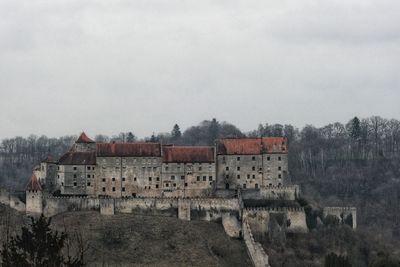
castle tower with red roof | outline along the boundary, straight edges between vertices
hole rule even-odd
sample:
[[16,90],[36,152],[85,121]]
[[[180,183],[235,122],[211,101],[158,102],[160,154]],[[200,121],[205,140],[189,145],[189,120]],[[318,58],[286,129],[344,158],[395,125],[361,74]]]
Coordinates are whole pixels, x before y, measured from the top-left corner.
[[73,151],[76,152],[95,152],[96,150],[96,142],[91,139],[87,136],[85,132],[82,132],[76,141],[73,147]]

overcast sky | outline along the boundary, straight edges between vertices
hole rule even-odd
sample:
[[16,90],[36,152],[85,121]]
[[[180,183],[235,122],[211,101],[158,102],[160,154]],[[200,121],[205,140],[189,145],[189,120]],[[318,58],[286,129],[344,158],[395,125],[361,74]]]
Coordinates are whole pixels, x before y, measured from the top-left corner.
[[259,123],[290,123],[300,127],[309,123],[319,126],[329,122],[346,121],[356,115],[362,117],[378,115],[388,118],[400,118],[400,1],[396,0],[218,0],[37,0],[0,0],[0,138],[32,134],[54,136],[77,134],[84,129],[90,136],[99,133],[110,134],[122,131],[132,131],[140,137],[171,130],[174,123],[178,123],[183,129],[204,119],[215,118],[233,123],[245,131],[256,128]]

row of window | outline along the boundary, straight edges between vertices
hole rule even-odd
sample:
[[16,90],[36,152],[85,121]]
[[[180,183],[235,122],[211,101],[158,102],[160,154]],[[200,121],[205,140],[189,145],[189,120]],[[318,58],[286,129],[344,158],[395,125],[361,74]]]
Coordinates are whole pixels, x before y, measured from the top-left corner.
[[[208,178],[210,182],[211,181],[213,180],[213,176],[209,176]],[[148,177],[148,181],[151,182],[153,179],[153,177]],[[203,181],[205,181],[207,180],[207,176],[203,176]],[[171,176],[171,180],[175,180],[176,177],[175,176]],[[201,176],[197,176],[197,181],[200,181]],[[159,177],[155,177],[156,181],[160,181],[160,179]],[[181,176],[180,179],[183,180],[185,179],[185,176]],[[102,178],[102,182],[106,182],[106,178]],[[126,181],[126,178],[124,177],[122,177],[122,181]],[[116,181],[116,178],[114,177],[113,176],[112,181]],[[134,181],[137,181],[137,179],[138,178],[134,177]],[[74,178],[76,178],[75,176]],[[94,179],[94,176],[93,177]]]
[[[241,157],[239,156],[235,159],[238,161],[242,160],[241,159]],[[252,158],[252,161],[256,161],[256,157],[254,155]],[[269,156],[267,156],[267,161],[270,161],[271,159],[271,157]],[[226,161],[226,157],[224,157],[226,156],[222,157],[223,162],[224,162]],[[281,156],[278,156],[278,161],[281,161],[282,160]]]
[[[235,169],[238,171],[242,170],[241,169],[241,167],[239,166]],[[256,167],[254,166],[252,166],[252,171],[255,171],[256,169]],[[229,171],[230,168],[227,166],[225,168],[226,171]],[[282,167],[280,166],[279,165],[278,170],[282,170]],[[259,171],[262,171],[262,167],[261,168],[260,166]],[[270,169],[271,168],[266,169],[269,171]]]
[[[247,174],[247,179],[251,179],[249,178],[255,179],[256,177],[256,176],[254,173],[253,175]],[[282,177],[282,175],[280,174],[278,174],[278,178],[281,179]],[[241,179],[241,175],[237,175],[237,179]],[[229,179],[229,175],[226,175],[226,178]]]
[[[172,185],[171,183],[171,187],[177,187],[177,185],[178,184],[174,183]],[[122,192],[125,192],[127,188],[123,187],[121,189]],[[151,189],[151,186],[145,186],[144,189]],[[105,192],[106,192],[106,187],[102,187],[102,191]],[[114,187],[113,186],[111,190],[114,192],[116,191],[116,188]],[[168,182],[167,184],[166,182],[165,187],[170,187],[170,185]],[[159,184],[156,184],[155,187],[157,189],[159,188]],[[188,187],[188,183],[186,183],[185,182],[184,187]],[[88,186],[90,186],[90,183],[88,183]],[[258,183],[257,186],[256,188],[258,188]],[[212,185],[212,183],[209,184]],[[76,186],[75,183],[74,186]]]

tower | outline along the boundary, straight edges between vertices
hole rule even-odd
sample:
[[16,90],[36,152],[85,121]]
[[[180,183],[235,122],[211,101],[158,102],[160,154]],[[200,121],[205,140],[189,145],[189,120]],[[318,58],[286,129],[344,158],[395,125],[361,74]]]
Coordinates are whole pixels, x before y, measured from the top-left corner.
[[29,214],[34,215],[43,213],[43,190],[41,185],[38,179],[35,174],[32,174],[32,175],[26,187],[26,213]]

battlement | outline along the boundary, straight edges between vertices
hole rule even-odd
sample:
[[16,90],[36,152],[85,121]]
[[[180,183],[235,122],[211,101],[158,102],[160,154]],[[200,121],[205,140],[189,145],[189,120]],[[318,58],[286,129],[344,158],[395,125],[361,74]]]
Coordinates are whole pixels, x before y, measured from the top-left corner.
[[304,212],[304,208],[302,207],[270,207],[272,208],[266,207],[255,207],[253,208],[246,208],[245,211],[248,212],[256,212],[260,211],[275,212]]
[[325,211],[355,211],[357,210],[356,207],[326,207],[322,209]]

